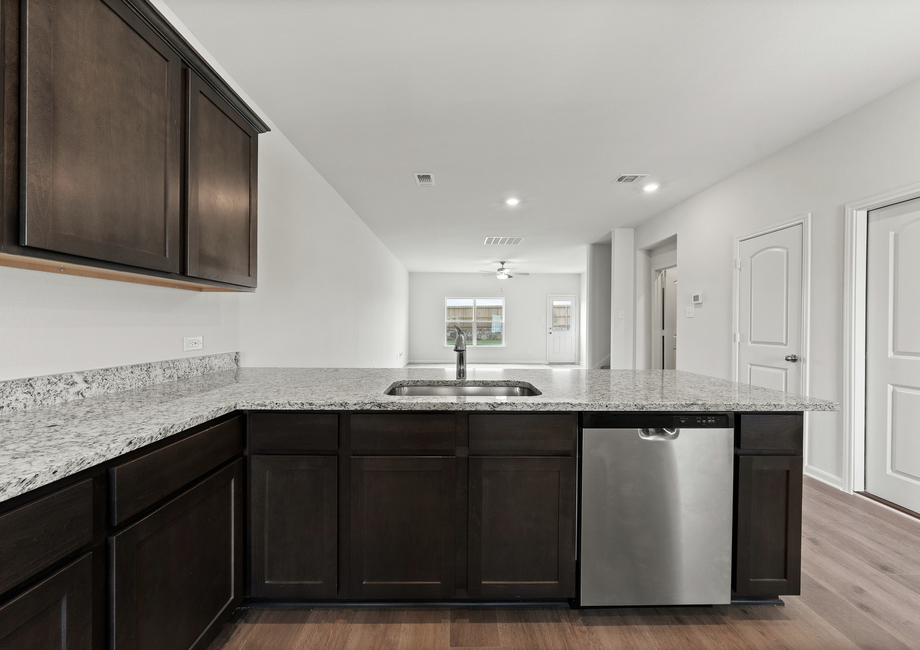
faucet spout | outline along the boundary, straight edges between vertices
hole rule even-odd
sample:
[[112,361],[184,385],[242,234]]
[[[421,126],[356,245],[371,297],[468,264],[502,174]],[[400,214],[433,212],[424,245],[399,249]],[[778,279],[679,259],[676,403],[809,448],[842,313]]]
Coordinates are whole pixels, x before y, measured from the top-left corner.
[[455,340],[454,351],[457,352],[456,369],[456,380],[466,380],[466,339],[463,331],[458,325],[452,326],[456,329],[457,333]]

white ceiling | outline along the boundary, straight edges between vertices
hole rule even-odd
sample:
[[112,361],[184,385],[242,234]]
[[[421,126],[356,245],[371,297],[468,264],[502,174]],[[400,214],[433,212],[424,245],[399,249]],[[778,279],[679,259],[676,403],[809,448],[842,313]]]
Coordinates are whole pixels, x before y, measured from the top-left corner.
[[[584,245],[601,239],[613,228],[635,225],[920,75],[920,1],[906,0],[167,0],[168,6],[410,271],[474,272],[502,259],[528,272],[583,272]],[[619,173],[645,172],[662,186],[656,194],[610,183]],[[483,246],[483,238],[494,235],[526,237],[520,246]],[[417,188],[413,172],[433,172],[436,188]],[[503,204],[510,195],[522,199],[515,209]]]

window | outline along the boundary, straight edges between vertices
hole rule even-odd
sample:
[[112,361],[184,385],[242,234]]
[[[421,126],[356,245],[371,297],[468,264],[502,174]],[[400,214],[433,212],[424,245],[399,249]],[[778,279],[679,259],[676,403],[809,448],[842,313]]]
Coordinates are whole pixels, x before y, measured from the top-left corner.
[[465,336],[467,345],[478,346],[504,346],[505,342],[504,323],[504,298],[445,298],[446,334],[445,345],[454,346],[456,335],[455,325],[461,328]]
[[572,326],[572,300],[553,300],[552,319],[551,329],[554,331],[570,331]]

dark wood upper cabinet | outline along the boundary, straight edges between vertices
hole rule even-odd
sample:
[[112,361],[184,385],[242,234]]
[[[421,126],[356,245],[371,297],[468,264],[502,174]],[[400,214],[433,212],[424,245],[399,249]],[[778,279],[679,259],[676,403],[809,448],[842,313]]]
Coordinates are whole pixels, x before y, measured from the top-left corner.
[[256,286],[257,226],[257,186],[258,132],[223,99],[191,71],[189,77],[188,152],[188,275],[251,287]]
[[181,160],[182,62],[179,56],[121,0],[29,0],[23,3],[22,120],[22,245],[148,269],[181,272],[180,170]]

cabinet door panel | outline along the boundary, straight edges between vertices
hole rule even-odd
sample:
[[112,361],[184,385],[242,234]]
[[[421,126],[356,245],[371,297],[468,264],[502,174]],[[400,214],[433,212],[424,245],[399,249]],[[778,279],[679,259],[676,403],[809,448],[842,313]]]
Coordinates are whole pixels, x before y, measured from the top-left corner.
[[455,461],[454,457],[353,457],[351,461],[351,596],[359,598],[409,598],[434,599],[455,597],[455,504],[456,500]]
[[87,554],[7,603],[0,605],[0,648],[38,650],[91,650],[92,643],[92,554]]
[[735,519],[736,533],[733,568],[733,589],[739,595],[796,595],[800,593],[802,514],[802,458],[790,456],[737,456],[736,461],[737,489]]
[[194,74],[190,72],[188,134],[188,275],[252,287],[256,286],[256,238],[258,133],[228,103]]
[[337,556],[337,457],[271,456],[253,456],[251,460],[251,595],[255,597],[276,598],[332,598],[336,596]]
[[469,596],[480,598],[569,598],[575,596],[575,509],[576,491],[574,458],[488,458],[470,457],[469,567]]
[[242,598],[244,493],[243,488],[243,460],[238,460],[175,498],[152,513],[109,539],[111,648],[115,650],[181,650],[205,647]]
[[23,225],[20,244],[97,259],[163,271],[181,271],[179,202],[181,85],[181,59],[120,0],[26,0],[24,21],[23,112]]

